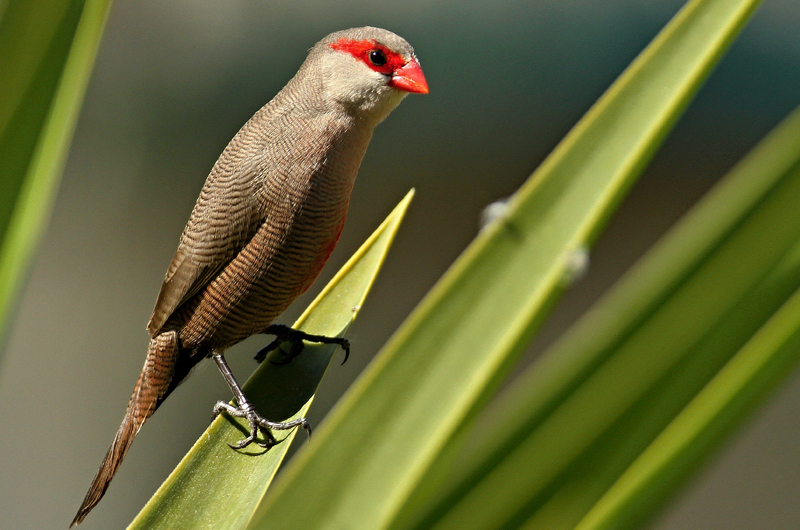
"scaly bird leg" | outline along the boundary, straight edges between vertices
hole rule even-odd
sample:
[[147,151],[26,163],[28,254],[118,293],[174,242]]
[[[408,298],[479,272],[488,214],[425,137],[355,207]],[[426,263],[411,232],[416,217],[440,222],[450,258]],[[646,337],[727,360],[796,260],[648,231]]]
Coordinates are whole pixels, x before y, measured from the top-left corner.
[[348,340],[343,338],[309,334],[281,324],[274,324],[267,327],[262,333],[277,336],[273,341],[259,351],[254,358],[257,362],[261,363],[271,351],[277,349],[282,343],[287,341],[292,344],[288,357],[285,361],[278,361],[274,364],[282,364],[290,361],[302,351],[304,340],[311,342],[327,344],[336,344],[342,347],[345,353],[343,364],[348,360],[350,352],[350,345]]
[[[310,437],[311,429],[306,417],[287,422],[271,422],[259,415],[245,396],[240,386],[233,375],[222,353],[214,353],[212,356],[220,371],[231,389],[238,406],[234,406],[222,401],[218,401],[214,408],[214,418],[223,411],[232,416],[246,418],[250,426],[250,435],[236,444],[227,444],[234,449],[241,449],[253,443],[267,449],[279,443],[270,430],[287,430],[299,426],[303,427]],[[257,438],[259,430],[264,436],[267,442],[259,442]]]

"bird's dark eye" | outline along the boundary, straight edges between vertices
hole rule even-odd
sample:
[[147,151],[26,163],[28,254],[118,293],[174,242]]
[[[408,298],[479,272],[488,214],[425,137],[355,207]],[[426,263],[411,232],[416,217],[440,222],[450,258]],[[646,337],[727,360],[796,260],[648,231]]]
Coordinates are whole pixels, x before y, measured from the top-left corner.
[[386,55],[383,51],[375,49],[370,51],[368,56],[371,63],[376,66],[382,66],[386,64],[388,59],[387,59]]

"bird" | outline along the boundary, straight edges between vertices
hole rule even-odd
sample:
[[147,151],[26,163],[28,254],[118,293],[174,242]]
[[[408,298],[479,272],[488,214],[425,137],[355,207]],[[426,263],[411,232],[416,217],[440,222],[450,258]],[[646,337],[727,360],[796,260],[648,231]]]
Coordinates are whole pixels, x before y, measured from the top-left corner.
[[374,129],[410,93],[428,94],[428,84],[412,46],[405,39],[383,28],[359,27],[332,33],[315,44],[293,78],[237,132],[214,164],[196,202],[167,271],[147,328],[150,337],[145,364],[138,378],[122,422],[70,527],[81,522],[102,498],[140,428],[201,360],[212,357],[232,391],[236,405],[220,401],[214,407],[215,415],[223,412],[248,419],[251,435],[232,447],[240,448],[254,442],[267,448],[277,443],[270,430],[309,426],[304,418],[287,423],[271,422],[256,412],[232,374],[223,355],[226,349],[254,334],[268,333],[293,343],[292,352],[303,339],[340,344],[349,352],[347,340],[307,335],[272,322],[314,282],[337,243],[343,227],[354,182]]

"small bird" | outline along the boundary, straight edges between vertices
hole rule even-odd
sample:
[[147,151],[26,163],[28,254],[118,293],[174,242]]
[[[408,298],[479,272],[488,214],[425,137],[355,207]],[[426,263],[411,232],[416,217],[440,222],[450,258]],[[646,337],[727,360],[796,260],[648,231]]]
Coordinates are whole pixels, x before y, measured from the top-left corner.
[[[266,447],[277,443],[269,429],[309,428],[305,419],[283,423],[269,422],[253,409],[232,374],[223,355],[226,349],[252,335],[265,333],[277,335],[274,344],[286,339],[299,346],[303,339],[340,344],[348,351],[346,340],[308,335],[271,322],[314,282],[340,237],[356,175],[376,125],[386,118],[408,93],[428,93],[428,85],[412,47],[402,37],[381,28],[361,27],[330,34],[314,46],[297,73],[280,92],[242,127],[213,166],[181,237],[177,251],[169,267],[147,328],[150,338],[145,364],[136,384],[124,419],[71,525],[79,524],[101,499],[139,429],[201,359],[212,357],[232,390],[237,406],[220,401],[213,410],[248,419],[251,434],[233,448],[241,448],[253,442]],[[256,355],[261,361],[269,346]],[[266,441],[256,440],[260,432]]]

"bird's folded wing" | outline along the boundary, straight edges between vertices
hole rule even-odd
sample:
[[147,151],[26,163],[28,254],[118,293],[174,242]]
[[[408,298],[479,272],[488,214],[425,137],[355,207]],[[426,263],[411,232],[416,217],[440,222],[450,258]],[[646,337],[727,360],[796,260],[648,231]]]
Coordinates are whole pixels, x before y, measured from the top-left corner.
[[235,257],[257,232],[263,218],[259,213],[252,196],[257,166],[257,161],[229,172],[222,171],[218,162],[204,186],[180,240],[179,246],[170,265],[158,296],[155,307],[147,328],[151,336],[156,336],[174,311],[214,279],[225,266]]

